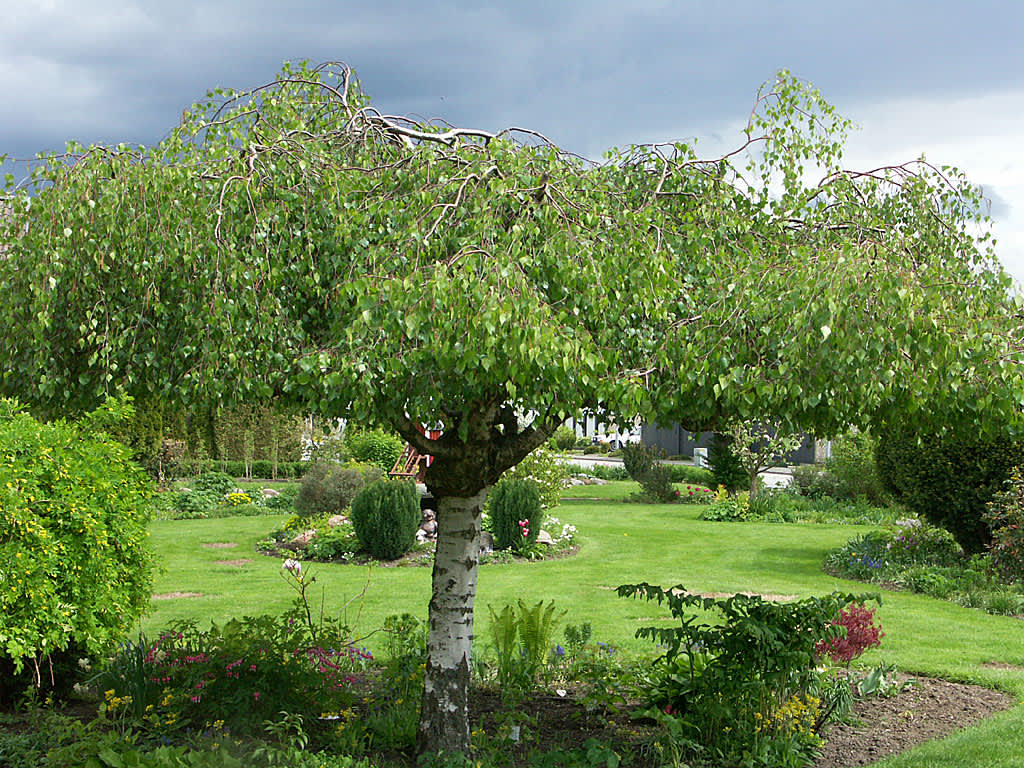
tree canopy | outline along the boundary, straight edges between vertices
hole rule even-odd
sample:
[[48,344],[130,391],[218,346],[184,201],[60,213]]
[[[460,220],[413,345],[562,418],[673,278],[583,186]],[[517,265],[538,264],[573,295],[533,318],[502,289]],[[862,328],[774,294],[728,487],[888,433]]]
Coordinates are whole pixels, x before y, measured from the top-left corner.
[[[847,123],[812,89],[783,72],[761,90],[737,153],[702,161],[688,143],[628,147],[596,163],[563,151],[532,131],[513,129],[493,133],[384,115],[370,105],[349,67],[287,67],[272,83],[246,91],[218,90],[184,114],[182,123],[157,147],[77,147],[42,160],[32,174],[33,194],[15,193],[1,232],[9,250],[0,267],[6,297],[0,315],[13,334],[0,362],[0,390],[54,412],[85,409],[112,390],[178,401],[285,397],[321,413],[389,424],[418,449],[435,457],[426,481],[441,503],[421,737],[425,749],[467,749],[466,705],[481,502],[500,475],[544,441],[566,417],[586,408],[672,419],[697,429],[751,416],[825,432],[933,407],[973,421],[989,409],[1011,412],[1021,403],[1010,355],[1018,337],[1008,309],[1008,283],[983,232],[982,199],[959,172],[922,162],[852,173],[840,164]],[[438,440],[422,435],[421,425],[444,427]]]

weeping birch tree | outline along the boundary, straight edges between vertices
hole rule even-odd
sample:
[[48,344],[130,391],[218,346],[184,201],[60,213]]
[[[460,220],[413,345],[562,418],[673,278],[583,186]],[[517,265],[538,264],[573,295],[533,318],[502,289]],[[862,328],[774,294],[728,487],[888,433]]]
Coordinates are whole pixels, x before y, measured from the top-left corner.
[[[700,161],[687,143],[630,147],[596,163],[563,151],[530,130],[470,130],[383,114],[371,106],[349,67],[287,68],[270,84],[244,91],[218,90],[185,114],[182,123],[157,147],[80,147],[40,160],[30,181],[33,194],[11,193],[0,271],[6,297],[0,315],[13,335],[0,360],[0,390],[55,412],[84,409],[112,390],[185,402],[292,400],[327,416],[388,425],[433,461],[425,479],[439,506],[419,747],[428,752],[469,750],[468,695],[482,501],[494,483],[582,408],[703,424],[769,415],[788,425],[822,428],[869,421],[935,399],[966,414],[976,407],[979,381],[986,384],[986,408],[1012,407],[1009,333],[1003,323],[1007,278],[965,226],[979,217],[978,193],[957,175],[921,164],[850,174],[839,162],[845,124],[815,92],[783,73],[764,88],[736,154]],[[422,434],[423,426],[443,428],[436,440]]]

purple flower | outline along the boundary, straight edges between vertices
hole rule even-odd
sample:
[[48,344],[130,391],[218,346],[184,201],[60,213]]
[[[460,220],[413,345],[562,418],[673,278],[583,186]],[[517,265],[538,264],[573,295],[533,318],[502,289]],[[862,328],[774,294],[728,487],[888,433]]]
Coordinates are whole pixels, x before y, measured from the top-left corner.
[[557,644],[555,650],[555,654],[558,658],[564,656],[565,652],[564,648],[559,644]]

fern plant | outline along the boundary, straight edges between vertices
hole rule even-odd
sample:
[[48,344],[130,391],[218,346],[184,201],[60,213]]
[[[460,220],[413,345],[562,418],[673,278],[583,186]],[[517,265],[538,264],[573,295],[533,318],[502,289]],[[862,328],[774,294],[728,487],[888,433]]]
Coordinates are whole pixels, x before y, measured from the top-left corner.
[[531,607],[518,599],[517,606],[505,605],[498,613],[489,605],[491,620],[490,630],[493,648],[497,659],[496,680],[504,696],[513,696],[530,688],[548,666],[554,634],[559,621],[567,611],[557,611],[554,600],[547,604],[542,601]]
[[554,632],[559,620],[566,614],[565,609],[557,613],[554,601],[546,604],[542,600],[530,609],[522,600],[518,600],[518,623],[519,635],[523,648],[523,653],[527,674],[531,680],[535,680],[541,671],[546,667],[551,649]]

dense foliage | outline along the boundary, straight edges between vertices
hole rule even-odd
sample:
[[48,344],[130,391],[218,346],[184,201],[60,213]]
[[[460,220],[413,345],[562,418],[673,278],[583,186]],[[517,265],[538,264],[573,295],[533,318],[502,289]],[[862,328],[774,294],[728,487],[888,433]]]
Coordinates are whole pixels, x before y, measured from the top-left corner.
[[366,486],[357,493],[351,503],[350,516],[355,534],[363,549],[380,560],[393,560],[408,552],[414,544],[416,532],[421,519],[420,500],[415,483],[409,480],[390,480],[382,479]]
[[[648,695],[658,718],[680,732],[676,739],[686,745],[687,758],[700,764],[769,766],[809,763],[821,741],[817,734],[822,718],[822,699],[818,696],[816,667],[819,643],[830,641],[840,633],[835,623],[844,607],[865,598],[841,593],[784,604],[740,594],[722,600],[690,594],[680,585],[670,590],[644,583],[618,587],[618,595],[666,604],[677,626],[643,626],[635,633],[658,644],[665,651]],[[705,620],[706,612],[713,612],[715,621]]]
[[992,534],[989,555],[991,568],[1007,581],[1024,582],[1024,474],[1021,467],[1014,467],[1006,481],[1003,488],[994,494],[984,513],[984,519]]
[[304,475],[294,502],[295,509],[302,515],[309,517],[340,514],[346,510],[359,491],[367,485],[380,479],[382,475],[378,465],[341,465],[334,463],[316,463]]
[[490,504],[492,533],[494,537],[495,548],[523,551],[536,542],[543,522],[543,511],[537,485],[529,480],[517,479],[504,479],[495,486]]
[[[954,171],[916,163],[852,174],[841,164],[848,123],[814,90],[783,71],[760,91],[737,152],[702,161],[688,143],[630,146],[597,165],[560,150],[529,131],[486,132],[388,117],[372,107],[347,66],[287,67],[275,82],[246,91],[219,90],[183,114],[182,123],[154,148],[81,148],[40,160],[0,226],[8,257],[0,260],[0,326],[19,329],[0,360],[0,394],[19,394],[51,412],[87,409],[114,386],[135,395],[198,403],[292,401],[324,415],[386,425],[433,460],[426,479],[444,521],[435,592],[431,631],[421,734],[426,748],[466,751],[470,741],[466,708],[480,505],[493,484],[578,410],[603,408],[627,418],[641,412],[690,424],[766,417],[827,433],[928,407],[968,423],[1015,409],[1014,368],[1006,358],[1019,334],[1005,303],[1009,280],[994,261],[978,188]],[[444,435],[428,439],[419,428],[441,421]],[[814,184],[804,165],[823,174]]]
[[746,487],[748,483],[748,477],[738,457],[732,449],[733,438],[726,434],[715,432],[710,444],[708,457],[715,486],[723,486],[728,492],[735,492]]
[[114,423],[127,412],[124,406],[112,401],[80,422],[39,423],[11,401],[0,401],[0,531],[0,559],[5,565],[0,581],[0,658],[20,669],[25,662],[73,645],[99,653],[125,632],[148,605],[152,574],[152,557],[146,541],[150,512],[147,504],[153,490],[144,472],[130,461],[128,449],[108,438],[102,430],[104,422]]
[[395,434],[379,429],[351,429],[346,431],[344,442],[352,459],[358,462],[375,465],[380,468],[382,472],[390,472],[403,450],[406,443]]
[[883,486],[905,507],[936,525],[944,527],[952,533],[966,552],[982,552],[991,540],[991,533],[984,519],[987,504],[996,492],[1001,490],[1013,467],[1024,464],[1024,443],[1005,436],[961,435],[949,431],[944,435],[890,426],[879,439],[875,451],[877,465]]
[[568,476],[568,470],[566,466],[549,447],[542,445],[529,454],[518,464],[503,474],[502,478],[529,480],[537,485],[542,509],[551,510],[558,505],[561,492],[565,486],[565,481]]

